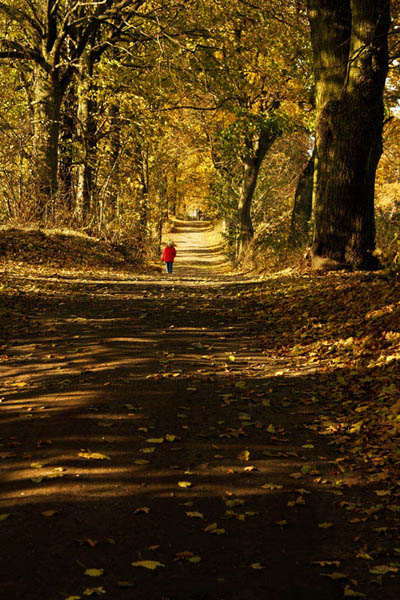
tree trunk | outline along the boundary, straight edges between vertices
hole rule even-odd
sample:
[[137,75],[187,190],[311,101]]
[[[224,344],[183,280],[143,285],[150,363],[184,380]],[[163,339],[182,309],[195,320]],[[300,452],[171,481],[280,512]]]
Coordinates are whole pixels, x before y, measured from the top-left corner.
[[82,56],[78,88],[77,128],[80,145],[80,156],[78,168],[76,204],[76,213],[79,220],[83,224],[87,223],[92,211],[94,207],[94,175],[96,160],[96,129],[97,125],[95,115],[96,106],[95,95],[95,91],[93,85],[93,59],[89,51]]
[[75,89],[72,85],[65,96],[62,111],[60,123],[60,137],[59,144],[60,150],[59,154],[58,177],[58,195],[62,207],[71,215],[73,208],[73,189],[72,176],[73,154],[73,144],[75,135],[76,127],[74,116],[74,109],[76,101]]
[[293,247],[300,246],[306,242],[310,234],[310,223],[312,215],[313,182],[314,176],[314,170],[315,148],[313,153],[299,178],[296,189],[293,209],[291,219],[291,225],[288,243]]
[[114,100],[109,107],[109,115],[111,127],[110,142],[110,162],[109,166],[110,170],[107,198],[107,211],[111,219],[117,215],[118,195],[118,165],[121,149],[121,125],[119,104]]
[[39,66],[35,66],[34,73],[33,98],[34,107],[33,140],[33,154],[32,169],[34,192],[36,199],[36,216],[41,221],[45,221],[51,214],[57,191],[58,148],[61,105],[65,89],[56,78]]
[[383,106],[383,93],[388,65],[388,46],[387,39],[390,22],[390,6],[388,0],[308,0],[316,82],[316,106],[317,110],[315,175],[314,182],[314,212],[315,228],[312,254],[317,258],[316,263],[321,264],[321,257],[328,259],[329,264],[335,263],[363,269],[375,269],[378,264],[373,254],[375,246],[374,195],[375,173],[382,150]]
[[258,140],[255,143],[248,139],[246,145],[250,151],[244,162],[243,182],[241,188],[238,203],[238,212],[239,230],[237,244],[237,255],[240,256],[247,247],[254,235],[254,231],[251,216],[251,206],[261,165],[267,151],[278,135],[271,133],[264,129],[260,133]]

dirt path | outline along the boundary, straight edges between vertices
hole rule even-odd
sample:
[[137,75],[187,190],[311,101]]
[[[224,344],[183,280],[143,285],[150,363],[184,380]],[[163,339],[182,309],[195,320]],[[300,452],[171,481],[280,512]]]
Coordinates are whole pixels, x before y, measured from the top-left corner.
[[[35,285],[46,289],[32,300],[22,296],[19,301],[20,320],[7,328],[0,392],[2,416],[1,462],[3,482],[0,509],[1,552],[0,595],[3,599],[49,600],[100,597],[115,600],[333,600],[345,597],[393,600],[399,598],[395,562],[391,557],[398,530],[398,518],[375,493],[378,484],[366,483],[365,467],[346,458],[319,431],[318,423],[329,423],[331,407],[320,403],[319,390],[328,382],[323,365],[290,360],[273,347],[283,334],[268,309],[249,292],[260,289],[264,295],[287,297],[289,288],[277,289],[275,281],[260,284],[230,277],[215,234],[208,229],[198,231],[191,227],[171,233],[179,251],[174,275],[122,281],[39,279]],[[389,565],[387,573],[371,573],[371,565]]]

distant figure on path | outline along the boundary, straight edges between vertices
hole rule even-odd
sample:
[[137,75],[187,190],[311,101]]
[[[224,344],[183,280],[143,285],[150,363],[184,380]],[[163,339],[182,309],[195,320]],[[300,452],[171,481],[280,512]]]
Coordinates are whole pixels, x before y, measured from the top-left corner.
[[163,251],[161,259],[166,265],[166,272],[168,273],[172,273],[173,269],[173,264],[176,254],[176,250],[172,241],[169,241],[165,247]]

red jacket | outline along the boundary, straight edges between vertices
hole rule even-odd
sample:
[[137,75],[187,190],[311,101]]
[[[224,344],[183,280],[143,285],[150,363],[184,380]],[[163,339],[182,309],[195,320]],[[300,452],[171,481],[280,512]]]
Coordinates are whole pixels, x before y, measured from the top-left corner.
[[161,260],[165,262],[173,262],[176,255],[176,251],[174,247],[172,246],[166,246],[163,251],[162,255]]

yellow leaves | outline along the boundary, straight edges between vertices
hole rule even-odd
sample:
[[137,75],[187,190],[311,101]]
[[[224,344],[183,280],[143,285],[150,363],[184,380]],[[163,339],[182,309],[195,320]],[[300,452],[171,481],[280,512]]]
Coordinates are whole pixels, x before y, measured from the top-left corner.
[[241,506],[245,504],[245,501],[241,499],[237,498],[233,499],[228,499],[224,500],[225,503],[228,508],[233,508],[239,506]]
[[175,561],[184,560],[193,564],[197,564],[201,562],[201,558],[199,555],[195,555],[193,552],[186,550],[185,551],[177,553],[176,556]]
[[104,595],[106,594],[106,590],[102,587],[94,587],[92,588],[86,588],[83,593],[84,596],[99,596]]
[[186,512],[187,517],[196,518],[204,519],[204,515],[202,513],[195,511],[190,511]]
[[104,573],[104,569],[103,569],[90,568],[85,570],[85,575],[92,577],[98,577],[103,575]]
[[177,485],[182,488],[187,488],[192,487],[192,483],[188,481],[179,481]]
[[288,501],[287,506],[289,507],[293,507],[297,505],[305,505],[305,501],[303,497],[301,496],[299,496],[296,500],[292,501]]
[[163,437],[159,438],[150,438],[145,441],[152,444],[161,444],[165,441]]
[[166,434],[165,438],[167,442],[172,442],[176,440],[176,436],[172,434]]
[[155,447],[147,447],[139,450],[139,452],[147,454],[150,454],[154,452],[155,451]]
[[250,456],[250,452],[247,450],[243,450],[237,457],[238,459],[245,462],[249,461]]
[[162,563],[157,561],[148,560],[144,560],[142,561],[132,562],[131,565],[135,567],[141,567],[150,570],[154,570],[161,567],[165,567],[165,564]]
[[275,427],[271,424],[267,427],[267,432],[272,434],[276,433],[276,431]]
[[391,491],[389,490],[375,490],[375,494],[378,496],[389,496],[391,495]]
[[33,468],[42,468],[43,466],[43,464],[42,463],[34,462],[30,464],[30,467]]
[[265,566],[258,562],[251,564],[251,568],[255,570],[261,570],[265,569]]
[[146,465],[150,463],[151,462],[145,459],[135,459],[134,462],[134,464],[139,465]]
[[86,451],[82,451],[78,453],[78,457],[84,458],[90,460],[111,460],[111,459],[108,455],[97,452]]
[[352,590],[349,585],[346,585],[344,591],[344,597],[359,597],[357,598],[365,597],[365,594]]
[[368,570],[371,574],[384,575],[390,573],[398,573],[399,571],[399,567],[395,565],[378,565],[374,567],[372,567]]
[[356,558],[361,558],[367,560],[373,560],[373,557],[368,554],[368,553],[361,549],[360,549],[356,555]]
[[4,513],[0,514],[0,522],[5,520],[9,518],[11,513]]
[[263,489],[270,489],[271,491],[275,490],[279,490],[283,488],[283,486],[279,484],[274,484],[268,482],[261,486],[259,486]]
[[348,575],[343,573],[337,572],[332,572],[334,573],[326,574],[321,574],[321,576],[323,576],[331,579],[332,580],[348,579]]
[[304,476],[303,475],[301,472],[295,472],[290,474],[289,473],[289,477],[293,478],[294,479],[298,479]]
[[216,535],[222,535],[226,534],[226,533],[225,529],[221,528],[218,528],[218,524],[216,523],[217,522],[213,523],[204,528],[204,532]]
[[327,529],[332,527],[333,525],[333,523],[329,522],[321,522],[323,523],[318,523],[318,527],[322,529]]

